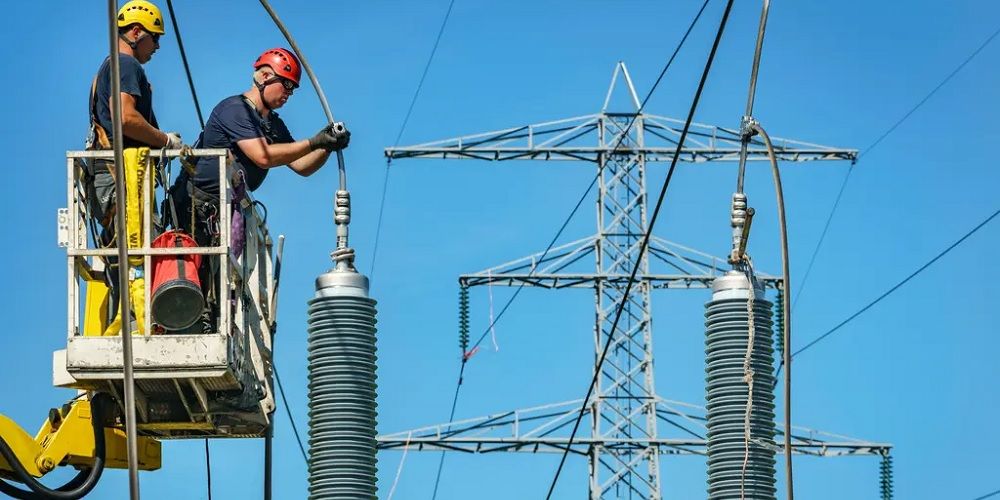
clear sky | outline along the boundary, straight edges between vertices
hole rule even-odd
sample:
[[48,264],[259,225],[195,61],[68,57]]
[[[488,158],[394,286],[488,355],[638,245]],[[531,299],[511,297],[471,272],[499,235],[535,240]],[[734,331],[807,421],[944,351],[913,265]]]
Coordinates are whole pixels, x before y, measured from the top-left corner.
[[[1000,297],[1000,272],[993,252],[1000,240],[995,222],[846,328],[796,359],[793,404],[796,424],[894,445],[897,498],[972,499],[998,489],[1000,338],[994,317]],[[542,250],[595,173],[589,164],[531,162],[498,164],[414,160],[394,162],[372,293],[379,302],[379,432],[395,432],[446,421],[457,370],[457,276]],[[55,212],[65,204],[64,151],[80,147],[86,130],[88,85],[107,50],[104,1],[6,3],[2,34],[8,70],[3,89],[6,177],[0,198],[6,285],[0,292],[8,314],[0,365],[0,411],[32,430],[73,392],[51,387],[51,352],[65,346],[65,260],[56,243]],[[998,208],[996,156],[1000,46],[992,44],[857,166],[794,316],[794,345],[803,345],[880,294]],[[645,95],[701,1],[506,1],[458,0],[402,142],[408,144],[598,112],[615,63],[623,59]],[[773,1],[754,114],[773,135],[864,150],[995,30],[1000,6],[988,1]],[[315,67],[336,115],[354,131],[347,158],[354,213],[351,232],[360,270],[369,271],[385,164],[382,149],[393,143],[449,1],[298,2],[273,1]],[[586,392],[592,364],[593,293],[526,290],[496,328],[500,351],[483,350],[468,365],[457,419],[579,398]],[[270,209],[271,229],[287,236],[277,360],[300,431],[307,429],[305,317],[314,277],[327,269],[334,240],[330,209],[337,173],[330,166],[308,180],[277,170],[256,194]],[[253,59],[264,49],[285,44],[258,3],[176,1],[177,12],[205,114],[215,103],[248,87]],[[728,205],[736,171],[733,164],[681,164],[673,182],[655,234],[721,256],[728,251]],[[657,389],[664,397],[703,404],[703,291],[668,291],[654,294]],[[438,499],[542,498],[557,464],[557,455],[448,456]],[[735,6],[696,120],[735,128],[742,114],[760,2],[741,1]],[[848,165],[843,163],[784,164],[794,284],[798,285]],[[876,457],[797,460],[795,482],[800,499],[878,498]],[[193,142],[198,128],[173,33],[146,67],[160,124]],[[683,53],[648,105],[651,113],[684,118],[725,2],[713,0]],[[202,443],[165,442],[161,471],[142,474],[143,499],[206,498]],[[233,440],[212,442],[214,499],[256,498],[262,490],[262,442]],[[763,163],[750,167],[747,191],[759,214],[750,248],[759,267],[776,274],[780,268],[772,189]],[[282,408],[277,415],[275,498],[305,498],[306,470]],[[704,459],[665,456],[661,469],[666,498],[704,498]],[[408,453],[395,498],[430,498],[437,453]],[[306,83],[281,112],[294,135],[307,138],[324,123],[319,103]],[[581,498],[586,490],[586,463],[571,456],[556,497]],[[127,498],[126,473],[108,470],[92,498]],[[568,226],[564,243],[595,232],[590,203]],[[394,478],[401,452],[380,453],[380,488],[384,499]],[[481,332],[489,317],[486,289],[472,290],[473,333]],[[650,167],[650,186],[660,186],[666,166]],[[494,289],[495,302],[505,301],[512,289]]]

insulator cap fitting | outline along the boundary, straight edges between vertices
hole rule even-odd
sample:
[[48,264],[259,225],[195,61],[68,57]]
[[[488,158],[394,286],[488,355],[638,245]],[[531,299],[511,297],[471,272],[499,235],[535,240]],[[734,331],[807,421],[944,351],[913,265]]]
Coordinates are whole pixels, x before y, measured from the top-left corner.
[[351,219],[350,194],[347,190],[338,190],[335,196],[334,219],[336,224],[349,224]]

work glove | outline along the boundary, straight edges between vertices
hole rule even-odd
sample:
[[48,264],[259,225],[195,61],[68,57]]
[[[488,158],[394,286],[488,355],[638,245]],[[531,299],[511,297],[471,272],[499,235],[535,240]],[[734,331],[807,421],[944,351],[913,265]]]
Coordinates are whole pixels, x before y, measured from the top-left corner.
[[324,149],[329,152],[342,150],[348,146],[350,139],[350,133],[342,122],[333,122],[324,127],[322,130],[309,140],[310,147],[314,150],[320,148]]
[[180,149],[183,145],[180,134],[174,132],[166,133],[167,138],[167,142],[165,146],[168,149]]

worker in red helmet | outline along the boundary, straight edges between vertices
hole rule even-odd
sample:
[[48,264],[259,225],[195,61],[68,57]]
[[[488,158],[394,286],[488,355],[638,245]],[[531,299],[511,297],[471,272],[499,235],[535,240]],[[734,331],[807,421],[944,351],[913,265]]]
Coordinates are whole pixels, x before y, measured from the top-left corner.
[[[272,168],[286,166],[301,176],[311,176],[327,162],[331,153],[347,147],[351,136],[342,123],[329,123],[308,139],[296,141],[276,111],[286,104],[300,83],[301,67],[295,55],[282,47],[263,51],[253,64],[252,86],[244,92],[224,99],[214,108],[196,145],[200,148],[226,148],[247,190],[254,191],[261,185]],[[218,220],[220,193],[218,160],[204,157],[199,159],[192,174],[184,171],[170,190],[176,203],[182,228],[194,236],[200,246],[213,246],[218,244],[219,229],[216,224]],[[213,302],[212,284],[214,272],[210,268],[214,259],[205,259],[200,274],[201,282],[209,302]],[[202,331],[212,331],[208,323],[213,323],[218,311],[206,311]]]

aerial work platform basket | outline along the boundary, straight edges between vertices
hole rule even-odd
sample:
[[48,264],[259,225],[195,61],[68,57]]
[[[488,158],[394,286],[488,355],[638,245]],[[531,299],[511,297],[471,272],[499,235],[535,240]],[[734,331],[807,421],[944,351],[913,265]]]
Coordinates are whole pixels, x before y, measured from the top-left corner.
[[[218,158],[220,184],[219,207],[225,207],[218,212],[219,245],[210,247],[153,247],[156,236],[155,209],[169,185],[160,185],[157,173],[181,154],[181,150],[151,151],[149,168],[144,171],[143,207],[142,244],[128,249],[129,256],[142,256],[146,277],[145,302],[142,335],[133,334],[132,343],[139,434],[161,438],[264,437],[275,405],[272,388],[272,342],[275,302],[275,270],[278,264],[264,215],[248,194],[230,203],[242,179],[227,162],[226,149],[198,149],[186,151],[187,156]],[[113,151],[71,151],[67,153],[67,208],[59,210],[59,243],[67,249],[67,348],[53,353],[53,379],[56,386],[76,389],[109,391],[120,398],[123,394],[123,348],[121,335],[104,336],[103,324],[95,327],[86,292],[104,287],[107,261],[116,257],[119,249],[95,244],[96,230],[88,210],[84,163],[98,159],[113,159]],[[204,259],[217,259],[216,288],[220,304],[213,333],[174,333],[157,327],[151,313],[153,257],[162,257],[198,254]],[[234,232],[232,220],[237,213],[246,222]]]

